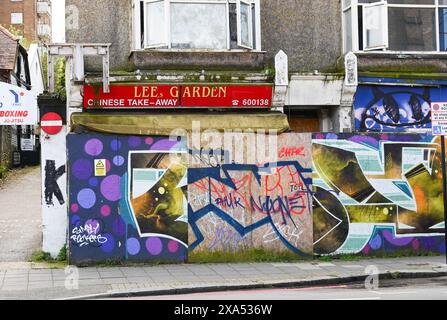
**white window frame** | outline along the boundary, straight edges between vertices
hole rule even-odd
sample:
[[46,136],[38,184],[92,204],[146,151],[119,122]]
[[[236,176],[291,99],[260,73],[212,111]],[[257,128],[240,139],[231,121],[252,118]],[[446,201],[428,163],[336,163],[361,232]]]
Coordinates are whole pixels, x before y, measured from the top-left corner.
[[[237,5],[236,9],[237,15],[237,42],[238,46],[252,50],[253,48],[253,32],[252,23],[253,19],[252,14],[252,1],[244,0],[237,0]],[[249,31],[248,29],[249,44],[247,45],[242,43],[242,26],[241,21],[242,17],[241,8],[242,5],[247,5],[249,8],[248,17]]]
[[[342,18],[343,40],[343,53],[346,53],[350,51],[356,52],[359,51],[359,47],[358,26],[358,0],[351,0],[349,5],[343,8],[343,4],[344,0],[342,0]],[[346,32],[345,15],[351,9],[351,27],[350,25],[352,41],[350,50],[347,48],[345,39],[347,34]]]
[[[353,31],[352,36],[352,51],[356,53],[361,52],[369,52],[376,50],[375,52],[394,53],[400,53],[401,51],[398,51],[388,50],[388,46],[384,47],[371,48],[369,49],[359,48],[358,25],[358,7],[371,5],[372,3],[368,4],[358,3],[358,0],[351,0],[351,4],[345,7],[342,0],[342,6],[343,42],[343,55],[349,51],[345,46],[346,30],[344,13],[351,9],[352,19],[352,26]],[[435,10],[435,15],[436,51],[402,51],[405,53],[428,54],[447,54],[447,51],[441,51],[440,44],[441,46],[440,35],[440,20],[439,13],[440,9],[447,9],[447,5],[441,5],[439,0],[434,0],[434,4],[391,4],[386,0],[377,0],[377,3],[382,2],[386,2],[386,20],[388,23],[388,8],[404,8],[427,9],[431,9]],[[388,40],[389,33],[388,24],[384,30],[386,33],[386,39]],[[365,28],[363,28],[363,35],[365,40]]]
[[144,38],[143,40],[144,48],[147,49],[165,47],[169,46],[170,49],[170,35],[169,31],[170,25],[170,13],[169,2],[164,0],[144,0],[143,2],[143,6],[144,10],[146,10],[147,4],[152,3],[163,2],[164,6],[164,32],[163,39],[160,43],[152,44],[148,44],[146,43],[148,32],[148,30],[147,19],[144,20]]
[[[382,0],[374,3],[368,4],[364,4],[362,12],[363,18],[363,51],[386,50],[389,46],[389,41],[388,36],[389,38],[388,17],[388,4],[386,0]],[[383,17],[382,18],[384,23],[381,30],[382,34],[383,44],[377,46],[367,47],[367,33],[368,29],[365,27],[366,15],[366,9],[374,7],[378,7],[379,5],[381,8]]]
[[[247,50],[258,51],[262,51],[261,42],[261,27],[260,0],[132,0],[132,46],[134,50],[154,49],[158,50],[181,51],[243,51]],[[225,50],[219,49],[173,49],[171,41],[171,16],[170,7],[171,3],[225,3],[227,16],[227,41]],[[147,22],[143,20],[144,28],[144,39],[140,30],[141,26],[141,10],[140,3],[144,2],[143,9],[146,10],[146,3],[157,2],[164,1],[165,5],[165,24],[164,28],[165,32],[165,43],[154,45],[146,45],[147,26]],[[250,26],[253,20],[252,6],[254,5],[255,17],[255,34],[253,34],[253,28],[249,27],[250,46],[243,45],[241,37],[240,16],[240,8],[241,2],[251,5],[249,12]],[[230,8],[230,3],[236,4],[237,18],[237,40],[238,49],[231,49],[230,28],[229,14]],[[254,47],[254,40],[256,40],[256,44]]]

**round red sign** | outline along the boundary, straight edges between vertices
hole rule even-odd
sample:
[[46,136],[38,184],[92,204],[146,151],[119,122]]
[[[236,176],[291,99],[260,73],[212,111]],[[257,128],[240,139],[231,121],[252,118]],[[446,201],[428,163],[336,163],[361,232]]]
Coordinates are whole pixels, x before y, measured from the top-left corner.
[[44,115],[41,119],[41,127],[44,132],[50,135],[55,135],[59,133],[62,130],[63,126],[63,122],[62,117],[58,114],[54,112],[49,112]]

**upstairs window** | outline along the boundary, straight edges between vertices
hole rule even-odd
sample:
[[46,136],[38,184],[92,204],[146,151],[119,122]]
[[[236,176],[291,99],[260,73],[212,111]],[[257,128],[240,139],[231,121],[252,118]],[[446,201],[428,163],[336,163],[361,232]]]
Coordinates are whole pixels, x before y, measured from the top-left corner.
[[260,0],[146,0],[134,0],[133,7],[133,21],[134,45],[135,49],[152,49],[203,50],[231,50],[238,49],[261,50],[260,37]]
[[447,51],[447,0],[347,0],[342,0],[343,33],[344,37],[343,44],[345,52],[354,51],[360,51],[383,50],[403,52],[442,52]]
[[12,25],[23,24],[23,13],[11,13],[11,23]]

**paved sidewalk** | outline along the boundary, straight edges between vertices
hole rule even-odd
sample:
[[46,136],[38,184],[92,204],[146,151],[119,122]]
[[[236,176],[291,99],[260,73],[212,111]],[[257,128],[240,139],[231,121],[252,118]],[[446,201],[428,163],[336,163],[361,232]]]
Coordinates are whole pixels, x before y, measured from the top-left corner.
[[272,287],[321,285],[339,283],[356,280],[362,280],[365,276],[366,267],[372,265],[377,267],[382,277],[398,272],[403,277],[434,277],[447,275],[447,266],[445,262],[445,257],[420,257],[414,258],[372,259],[347,262],[342,261],[326,262],[276,263],[205,264],[201,265],[171,265],[98,268],[94,267],[77,269],[79,273],[79,288],[74,290],[66,290],[66,282],[70,285],[72,281],[68,281],[64,269],[41,269],[33,263],[0,263],[0,299],[53,299],[89,297],[94,298],[104,298],[116,296],[153,295],[223,290]]
[[0,186],[0,262],[14,262],[27,261],[31,254],[40,249],[42,245],[41,208],[41,182],[40,167],[29,167],[22,169],[15,169]]

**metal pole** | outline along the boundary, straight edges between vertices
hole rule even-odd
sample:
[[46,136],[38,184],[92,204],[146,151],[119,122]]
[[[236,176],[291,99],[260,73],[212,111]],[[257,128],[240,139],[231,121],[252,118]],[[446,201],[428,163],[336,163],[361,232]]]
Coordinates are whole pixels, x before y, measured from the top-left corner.
[[[444,223],[446,222],[447,218],[447,181],[446,162],[446,158],[445,153],[446,155],[445,140],[445,136],[441,136],[441,143],[442,157],[441,155],[442,161],[443,182],[443,191],[444,211],[444,216],[445,218]],[[447,251],[447,231],[446,233],[447,228],[445,226],[445,237],[446,253]],[[446,256],[446,262],[447,260],[447,254]]]

